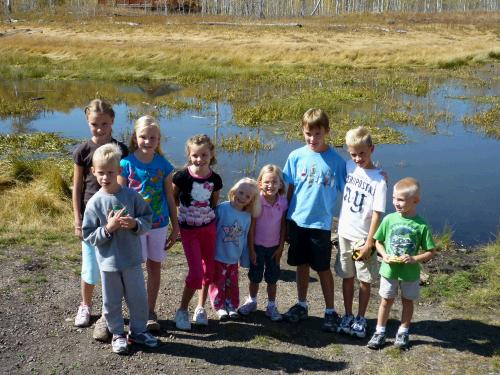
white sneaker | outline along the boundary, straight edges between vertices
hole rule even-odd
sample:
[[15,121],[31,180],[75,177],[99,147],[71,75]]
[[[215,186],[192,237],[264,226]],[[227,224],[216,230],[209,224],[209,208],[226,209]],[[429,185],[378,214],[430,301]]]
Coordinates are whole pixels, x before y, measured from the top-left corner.
[[230,319],[234,319],[234,320],[239,318],[239,317],[238,313],[234,307],[231,303],[227,303],[226,308],[227,306],[227,312],[229,316]]
[[121,354],[127,354],[128,352],[128,343],[127,339],[124,334],[120,335],[113,335],[112,342],[112,350],[114,353]]
[[208,324],[208,320],[206,312],[204,308],[200,306],[198,306],[195,310],[194,314],[193,315],[193,323],[200,325],[207,326]]
[[78,327],[85,327],[89,326],[90,322],[90,306],[81,304],[78,309],[78,310],[77,314],[75,318],[74,325]]
[[257,309],[257,302],[251,301],[253,300],[249,297],[248,297],[243,305],[241,305],[238,309],[238,313],[241,315],[246,316],[253,312],[255,312]]
[[266,309],[265,315],[269,317],[271,321],[281,321],[283,318],[281,314],[279,312],[276,305],[272,305],[270,306],[268,305]]
[[177,328],[181,330],[185,330],[186,331],[191,330],[191,324],[189,320],[189,315],[187,310],[183,310],[179,309],[176,311],[175,318],[175,323]]
[[228,320],[229,316],[228,312],[224,309],[220,309],[216,311],[220,321],[224,321]]

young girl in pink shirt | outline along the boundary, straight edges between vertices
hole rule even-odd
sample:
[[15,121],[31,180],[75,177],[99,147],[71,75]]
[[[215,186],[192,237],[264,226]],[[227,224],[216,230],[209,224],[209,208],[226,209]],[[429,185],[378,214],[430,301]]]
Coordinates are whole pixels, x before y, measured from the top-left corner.
[[262,278],[266,281],[268,298],[266,314],[272,321],[281,321],[282,317],[277,308],[276,301],[277,282],[280,275],[280,260],[283,252],[285,233],[285,215],[289,204],[285,196],[285,186],[281,170],[278,166],[270,164],[264,166],[261,170],[257,180],[260,192],[260,198],[262,209],[260,216],[252,220],[249,238],[250,267],[248,275],[250,280],[249,289],[249,296],[244,304],[237,310],[240,315],[247,315],[257,310],[257,295]]

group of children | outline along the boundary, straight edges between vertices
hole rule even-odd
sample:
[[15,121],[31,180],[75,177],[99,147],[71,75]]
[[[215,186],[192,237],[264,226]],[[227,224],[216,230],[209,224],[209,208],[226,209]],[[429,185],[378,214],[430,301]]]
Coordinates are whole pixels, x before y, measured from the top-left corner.
[[[323,331],[342,332],[362,338],[366,336],[366,311],[369,301],[371,284],[376,281],[378,272],[377,252],[382,259],[380,270],[380,304],[375,332],[367,346],[376,349],[385,346],[385,328],[391,307],[400,287],[403,307],[401,323],[394,344],[400,348],[409,348],[408,331],[413,312],[413,303],[419,296],[419,264],[433,257],[435,246],[426,222],[415,213],[420,197],[419,183],[411,177],[401,180],[394,186],[393,203],[397,211],[382,218],[386,203],[386,175],[376,168],[370,157],[375,149],[369,132],[363,127],[350,130],[346,136],[346,145],[352,160],[347,162],[325,141],[330,129],[327,114],[319,109],[309,109],[302,118],[302,129],[306,145],[290,153],[283,170],[271,163],[263,167],[256,179],[242,178],[229,191],[227,201],[219,203],[222,179],[211,167],[216,163],[214,144],[207,135],[195,135],[186,142],[187,165],[177,172],[162,154],[160,125],[151,116],[143,116],[136,121],[128,148],[110,136],[115,113],[108,103],[96,98],[84,109],[92,137],[74,151],[73,203],[75,219],[75,234],[82,239],[82,301],[75,319],[76,326],[89,326],[93,287],[101,279],[103,300],[102,315],[96,323],[93,337],[105,342],[112,333],[112,351],[122,354],[128,352],[128,344],[135,343],[153,347],[159,342],[151,333],[160,329],[155,309],[161,280],[161,264],[170,248],[180,235],[188,267],[180,304],[176,310],[175,321],[177,329],[190,330],[191,324],[208,325],[206,306],[208,297],[219,320],[236,319],[256,311],[259,286],[264,278],[267,285],[266,315],[273,321],[284,320],[295,323],[308,317],[307,297],[310,268],[318,273],[325,304]],[[285,240],[289,243],[286,263],[296,267],[297,301],[286,313],[280,314],[276,304],[276,295]],[[339,249],[335,263],[335,272],[342,278],[345,313],[341,319],[334,308],[334,282],[330,265],[332,252],[331,227],[338,193],[342,194],[342,205],[339,221]],[[239,266],[249,268],[249,296],[240,306],[238,278]],[[354,317],[352,310],[355,276],[359,281],[359,313]],[[130,318],[128,337],[124,333],[122,298],[127,302]],[[188,312],[189,303],[198,290],[197,305],[191,319]],[[147,286],[142,271],[143,261],[147,271]]]

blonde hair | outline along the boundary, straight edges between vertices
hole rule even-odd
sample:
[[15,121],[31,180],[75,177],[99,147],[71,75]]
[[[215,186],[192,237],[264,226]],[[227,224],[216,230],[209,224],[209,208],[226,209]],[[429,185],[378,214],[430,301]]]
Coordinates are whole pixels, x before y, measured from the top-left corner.
[[106,165],[113,164],[119,167],[122,154],[120,148],[117,144],[113,143],[108,143],[103,145],[96,149],[93,155],[92,160],[92,164],[94,167],[99,164],[102,165]]
[[228,195],[229,202],[233,202],[235,198],[237,190],[244,185],[248,185],[253,192],[253,196],[247,206],[243,208],[243,211],[250,213],[253,218],[255,218],[259,216],[261,212],[261,205],[259,197],[259,190],[257,182],[253,179],[245,177],[241,179],[229,190]]
[[111,105],[111,104],[106,101],[99,99],[94,99],[84,108],[84,112],[86,117],[88,118],[89,114],[93,112],[96,113],[103,113],[108,115],[112,118],[114,119],[115,117],[115,113]]
[[258,176],[257,180],[259,188],[260,190],[260,184],[261,186],[263,176],[267,173],[275,173],[278,178],[281,185],[278,191],[278,195],[282,195],[285,194],[285,183],[283,177],[282,170],[276,165],[272,164],[268,164],[264,166],[263,166]]
[[145,115],[136,120],[134,127],[133,132],[130,139],[129,146],[130,154],[136,151],[138,147],[137,144],[137,133],[141,130],[145,128],[152,127],[157,129],[159,137],[158,142],[155,152],[163,156],[164,153],[161,147],[161,133],[160,126],[153,116]]
[[329,120],[327,114],[321,109],[311,108],[304,113],[302,120],[302,128],[306,128],[311,129],[322,128],[326,130],[324,131],[329,131],[330,127],[329,126]]
[[399,193],[404,194],[409,197],[419,197],[420,195],[420,185],[418,181],[414,178],[412,177],[405,177],[397,182],[394,186],[394,191]]
[[217,162],[215,155],[215,147],[211,140],[209,136],[204,134],[199,134],[193,136],[187,140],[185,150],[187,158],[187,166],[191,165],[190,156],[190,146],[193,145],[201,146],[202,145],[208,145],[209,149],[211,153],[211,157],[209,165],[211,166],[216,164]]
[[368,146],[369,147],[373,146],[373,143],[371,135],[369,131],[366,127],[361,126],[347,131],[345,138],[346,144],[347,146],[356,147],[362,145]]

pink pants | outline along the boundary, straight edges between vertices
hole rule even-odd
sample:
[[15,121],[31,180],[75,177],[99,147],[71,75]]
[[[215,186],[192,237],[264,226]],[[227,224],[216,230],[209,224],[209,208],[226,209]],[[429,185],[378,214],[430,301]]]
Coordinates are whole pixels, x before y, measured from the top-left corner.
[[209,287],[209,296],[212,303],[212,306],[215,310],[226,309],[226,304],[230,303],[234,308],[238,308],[239,304],[238,266],[238,264],[227,264],[214,260],[215,266],[213,280]]
[[216,227],[215,222],[203,227],[186,229],[181,227],[181,239],[188,265],[189,270],[185,281],[186,287],[193,289],[201,289],[202,285],[208,285],[212,280],[214,269],[215,243],[216,239]]

